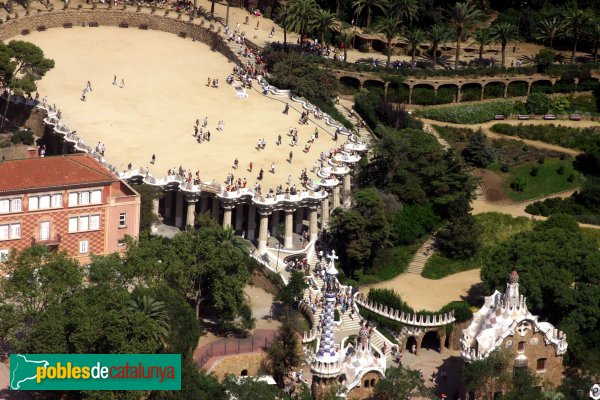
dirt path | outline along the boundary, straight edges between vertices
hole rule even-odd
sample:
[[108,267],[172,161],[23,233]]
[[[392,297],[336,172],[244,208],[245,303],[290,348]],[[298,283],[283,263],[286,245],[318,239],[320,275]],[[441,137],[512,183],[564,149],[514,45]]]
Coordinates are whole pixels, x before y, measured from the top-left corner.
[[515,120],[491,121],[480,124],[459,124],[443,122],[422,118],[423,123],[432,125],[458,127],[461,128],[467,128],[475,130],[481,128],[488,138],[514,140],[525,143],[531,146],[564,153],[573,156],[581,155],[581,151],[534,140],[523,139],[516,136],[511,136],[499,134],[492,132],[490,128],[495,124],[500,123],[505,123],[511,125],[517,125],[521,124],[528,125],[549,125],[551,124],[577,128],[594,127],[600,127],[600,122],[592,121],[575,121],[563,120],[557,121],[535,120],[523,121]]

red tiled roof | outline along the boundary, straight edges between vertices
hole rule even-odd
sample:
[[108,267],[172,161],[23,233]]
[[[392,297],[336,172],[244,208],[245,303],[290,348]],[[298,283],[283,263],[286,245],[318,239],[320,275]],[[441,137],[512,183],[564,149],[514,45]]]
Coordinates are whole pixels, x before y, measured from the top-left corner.
[[118,178],[93,158],[86,154],[67,155],[5,161],[0,163],[0,193],[13,192],[19,192],[78,186],[93,184],[110,183],[118,180]]

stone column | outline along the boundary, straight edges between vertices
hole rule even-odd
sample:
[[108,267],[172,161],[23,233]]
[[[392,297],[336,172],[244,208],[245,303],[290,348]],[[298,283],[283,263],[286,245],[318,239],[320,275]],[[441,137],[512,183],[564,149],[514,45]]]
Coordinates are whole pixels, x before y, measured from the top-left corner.
[[309,232],[310,236],[309,239],[311,242],[317,239],[318,237],[318,223],[317,208],[313,206],[309,208]]
[[235,227],[236,231],[241,233],[241,232],[243,228],[243,222],[244,208],[243,210],[244,204],[239,202],[236,206],[236,216]]
[[187,226],[193,227],[195,222],[195,209],[196,203],[198,199],[195,197],[186,197],[187,204],[187,208],[186,225]]
[[409,85],[409,89],[408,104],[411,105],[412,103],[412,96],[413,86],[411,85]]
[[508,95],[508,90],[509,82],[506,82],[504,88],[504,97],[505,99]]
[[296,210],[295,221],[295,232],[302,235],[303,225],[304,211],[304,207],[299,206]]
[[387,100],[388,87],[390,82],[384,82],[384,100]]
[[327,229],[330,214],[329,209],[329,197],[326,198],[322,200],[321,211],[321,229]]
[[439,87],[435,86],[434,87],[434,96],[437,97],[437,95]]
[[276,210],[272,212],[271,223],[271,236],[276,237],[278,233],[279,217],[279,212],[280,211]]
[[335,186],[333,190],[332,203],[332,209],[336,209],[336,208],[340,207],[340,189],[339,185],[337,186]]
[[206,211],[208,204],[208,197],[204,196],[203,195],[200,199],[200,214],[204,213]]
[[153,198],[152,201],[152,207],[153,213],[156,217],[160,217],[159,208],[159,198]]
[[223,206],[224,210],[223,223],[223,228],[227,228],[231,226],[232,218],[232,210],[233,206],[228,204]]
[[484,92],[485,84],[481,84],[480,100],[483,100],[484,98]]
[[349,173],[345,175],[344,174],[343,185],[343,191],[344,199],[346,199],[350,196],[351,188],[351,174]]
[[457,89],[456,102],[459,103],[462,99],[462,86],[458,86]]
[[532,83],[533,82],[528,82],[527,92],[527,96],[529,96],[531,91]]
[[218,224],[219,222],[219,211],[220,203],[218,198],[217,197],[213,197],[212,200],[212,214],[214,219]]
[[172,193],[171,191],[167,191],[166,190],[164,200],[165,198],[164,207],[164,219],[166,220],[170,220],[172,211]]
[[175,222],[175,226],[179,228],[183,228],[183,203],[184,197],[182,192],[178,191],[176,195],[176,201]]
[[247,234],[247,239],[250,240],[254,240],[255,236],[255,227],[256,207],[254,204],[250,204],[249,207],[248,215]]
[[269,214],[265,212],[259,212],[260,218],[259,228],[258,247],[259,254],[263,254],[266,250],[267,244],[267,240],[268,222]]
[[285,212],[285,229],[284,242],[284,246],[287,250],[293,247],[293,210],[291,209],[286,209]]

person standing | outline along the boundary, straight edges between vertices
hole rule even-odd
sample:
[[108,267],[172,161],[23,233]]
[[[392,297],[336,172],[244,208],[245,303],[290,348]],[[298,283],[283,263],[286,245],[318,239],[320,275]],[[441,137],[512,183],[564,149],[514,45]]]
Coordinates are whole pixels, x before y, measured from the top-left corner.
[[288,160],[290,164],[292,161],[293,156],[293,152],[291,150],[289,154],[289,158]]

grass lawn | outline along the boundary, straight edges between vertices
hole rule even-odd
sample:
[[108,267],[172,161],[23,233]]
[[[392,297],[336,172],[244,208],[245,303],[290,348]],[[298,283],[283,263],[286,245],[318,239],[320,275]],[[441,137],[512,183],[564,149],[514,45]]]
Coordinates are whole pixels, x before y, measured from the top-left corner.
[[495,213],[485,213],[474,216],[477,227],[482,231],[479,240],[480,246],[478,251],[473,257],[463,260],[456,260],[448,258],[435,252],[428,260],[422,273],[422,276],[429,279],[440,279],[446,276],[471,269],[481,268],[490,255],[496,245],[506,240],[519,232],[531,230],[533,226],[533,221],[525,217],[514,218],[507,214]]
[[[516,166],[510,168],[503,180],[503,190],[511,199],[516,202],[528,200],[579,187],[581,184],[581,177],[579,173],[573,170],[572,161],[568,160],[550,159],[546,159],[544,163],[540,164],[536,162],[527,163]],[[525,183],[524,190],[519,192],[511,189],[510,184],[518,178],[521,178]],[[535,167],[539,168],[537,176],[531,176],[530,171]],[[564,168],[564,172],[561,176],[556,172],[562,165]],[[574,180],[570,183],[567,178],[574,173]]]

